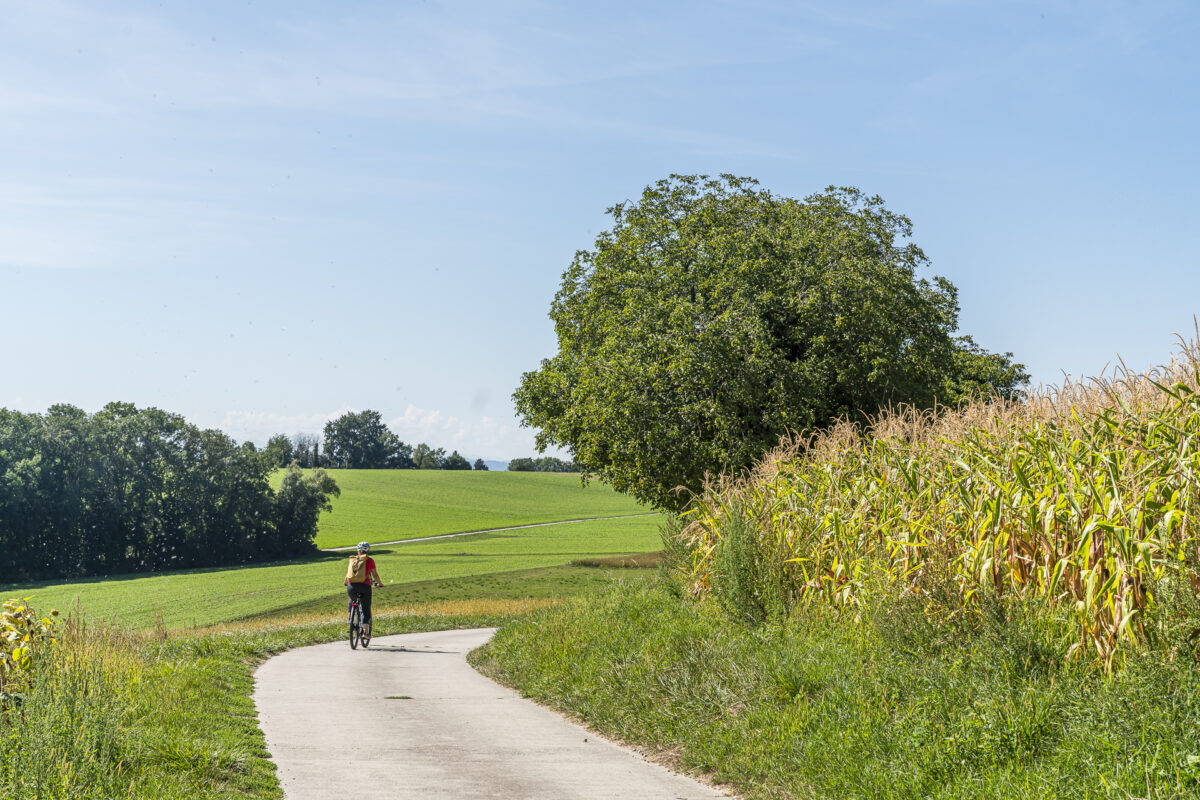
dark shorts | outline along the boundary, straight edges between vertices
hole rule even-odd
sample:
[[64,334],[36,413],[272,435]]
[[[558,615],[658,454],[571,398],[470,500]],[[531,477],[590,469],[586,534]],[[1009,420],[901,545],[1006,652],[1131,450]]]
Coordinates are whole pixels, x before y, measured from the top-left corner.
[[372,585],[365,583],[350,583],[347,587],[347,591],[350,603],[357,599],[359,601],[362,609],[364,624],[371,622],[371,613]]

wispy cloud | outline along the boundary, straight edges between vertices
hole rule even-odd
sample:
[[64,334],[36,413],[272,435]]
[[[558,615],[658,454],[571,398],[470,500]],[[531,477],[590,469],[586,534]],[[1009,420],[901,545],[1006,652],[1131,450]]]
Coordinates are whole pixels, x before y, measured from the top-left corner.
[[[451,451],[457,450],[472,457],[499,458],[507,459],[535,454],[532,431],[520,428],[515,421],[509,422],[490,416],[462,417],[409,404],[400,415],[384,420],[388,427],[402,440],[413,445],[422,442]],[[227,412],[217,427],[235,439],[254,441],[262,445],[274,434],[310,433],[321,436],[325,423],[349,411],[362,410],[342,407],[331,411],[297,414],[281,414],[270,412],[236,410]],[[563,451],[551,450],[551,455],[564,455]]]
[[[410,404],[401,415],[387,421],[388,426],[403,440],[412,443],[425,442],[433,446],[459,451],[474,456],[513,458],[534,453],[533,433],[521,427],[514,421],[505,421],[489,416],[462,418],[433,409],[426,409]],[[562,455],[557,450],[553,455]]]
[[234,410],[226,412],[224,419],[216,426],[222,431],[238,440],[247,440],[265,443],[271,436],[282,433],[290,436],[297,433],[305,433],[321,435],[325,423],[351,410],[346,407],[331,411],[302,414],[281,414],[270,412]]

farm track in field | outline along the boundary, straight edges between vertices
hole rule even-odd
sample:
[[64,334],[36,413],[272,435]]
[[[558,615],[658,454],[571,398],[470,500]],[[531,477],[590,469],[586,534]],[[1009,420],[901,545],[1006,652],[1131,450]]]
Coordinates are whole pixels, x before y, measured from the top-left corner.
[[[332,499],[332,510],[320,513],[317,548],[353,547],[358,541],[386,542],[541,523],[638,514],[650,511],[631,498],[614,491],[610,486],[594,481],[583,487],[577,474],[508,472],[420,470],[370,470],[336,469],[328,471],[340,487],[341,495]],[[281,480],[282,470],[273,479]]]
[[[631,514],[603,517],[589,517],[585,518],[528,524],[436,535],[427,537],[372,543],[372,547],[377,547],[433,541],[444,539],[507,531],[578,523],[652,516],[658,516],[655,512],[637,514]],[[357,545],[352,546],[323,548],[322,552],[345,552],[355,550]]]
[[[6,596],[31,598],[35,606],[70,611],[77,603],[93,619],[102,618],[122,626],[144,629],[160,626],[170,629],[204,626],[257,615],[341,594],[345,567],[341,553],[321,552],[312,558],[298,561],[140,575],[113,576],[80,581],[0,586],[0,592]],[[518,529],[376,547],[373,552],[387,591],[393,587],[446,579],[468,580],[478,576],[559,566],[578,559],[627,555],[660,548],[659,514]]]

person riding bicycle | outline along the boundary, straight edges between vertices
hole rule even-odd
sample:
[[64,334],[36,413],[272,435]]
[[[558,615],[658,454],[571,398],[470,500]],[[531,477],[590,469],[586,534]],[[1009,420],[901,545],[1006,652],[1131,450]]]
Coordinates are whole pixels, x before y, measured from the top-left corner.
[[369,542],[358,542],[355,554],[350,557],[344,584],[347,588],[350,603],[358,601],[362,607],[364,631],[369,635],[372,616],[371,611],[372,586],[382,586],[374,560],[369,556],[370,548]]

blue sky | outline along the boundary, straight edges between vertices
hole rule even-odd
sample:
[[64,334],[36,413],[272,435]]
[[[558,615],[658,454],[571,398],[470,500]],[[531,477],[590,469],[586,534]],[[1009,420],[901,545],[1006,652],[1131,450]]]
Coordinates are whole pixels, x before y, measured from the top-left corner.
[[502,460],[532,453],[532,434],[514,420],[510,396],[522,374],[556,349],[548,307],[571,255],[609,225],[603,210],[671,172],[750,175],[777,194],[801,197],[831,184],[858,186],[914,220],[914,239],[961,292],[961,329],[990,350],[1012,351],[1040,383],[1099,372],[1119,355],[1137,369],[1165,361],[1200,309],[1200,158],[1200,13],[1187,3],[654,3],[452,2],[29,3],[0,0],[0,336],[4,337],[0,405],[34,412],[63,401],[94,411],[111,399],[158,406],[245,440],[318,429],[344,409],[377,408],[401,437]]

